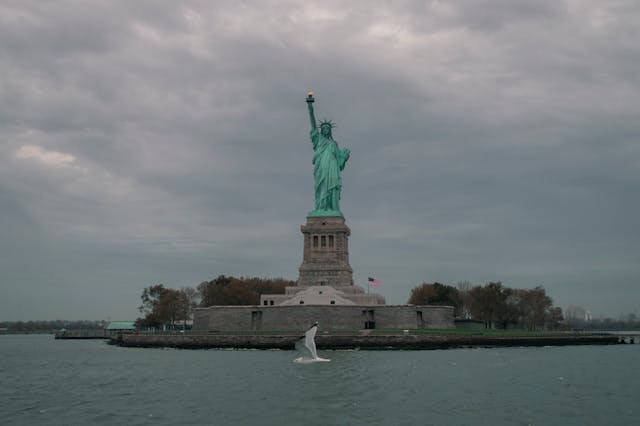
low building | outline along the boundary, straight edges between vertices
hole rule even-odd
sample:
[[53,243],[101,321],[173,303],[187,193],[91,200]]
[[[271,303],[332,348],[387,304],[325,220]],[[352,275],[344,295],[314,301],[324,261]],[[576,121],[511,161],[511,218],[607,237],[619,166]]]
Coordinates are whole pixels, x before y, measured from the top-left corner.
[[314,305],[361,305],[365,306],[374,305],[385,305],[385,298],[378,294],[366,294],[363,289],[354,285],[337,287],[316,285],[318,286],[294,286],[286,287],[285,294],[266,294],[261,296],[259,305],[267,306]]
[[121,332],[132,332],[136,330],[135,321],[112,321],[105,327],[105,331],[107,335],[115,334]]

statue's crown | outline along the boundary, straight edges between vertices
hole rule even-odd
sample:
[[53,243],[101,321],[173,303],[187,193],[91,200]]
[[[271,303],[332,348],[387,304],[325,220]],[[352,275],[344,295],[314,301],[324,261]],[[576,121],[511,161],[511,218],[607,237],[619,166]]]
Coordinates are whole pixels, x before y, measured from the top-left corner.
[[319,128],[320,128],[323,126],[327,125],[331,128],[335,128],[337,126],[330,120],[325,120],[327,119],[320,121]]

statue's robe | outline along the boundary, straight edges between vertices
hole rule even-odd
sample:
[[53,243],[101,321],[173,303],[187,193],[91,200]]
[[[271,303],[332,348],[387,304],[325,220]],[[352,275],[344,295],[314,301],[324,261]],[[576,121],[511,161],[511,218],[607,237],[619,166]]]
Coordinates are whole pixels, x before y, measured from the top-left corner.
[[333,138],[323,136],[319,130],[313,129],[310,133],[310,137],[313,144],[314,154],[313,158],[314,172],[315,196],[315,212],[326,212],[336,214],[340,214],[339,202],[341,189],[341,177],[340,172],[343,168],[348,158],[344,151],[340,151],[336,142]]

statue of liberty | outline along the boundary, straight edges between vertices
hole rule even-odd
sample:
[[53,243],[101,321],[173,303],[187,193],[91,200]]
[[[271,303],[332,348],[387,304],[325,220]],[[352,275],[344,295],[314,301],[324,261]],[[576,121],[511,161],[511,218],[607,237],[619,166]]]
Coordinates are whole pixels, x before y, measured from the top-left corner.
[[311,128],[310,137],[313,144],[314,154],[313,159],[314,171],[315,205],[314,211],[310,212],[308,216],[342,216],[339,205],[341,193],[341,172],[350,156],[350,149],[344,149],[340,150],[332,135],[334,124],[330,121],[323,120],[318,128],[315,118],[313,107],[313,93],[309,91],[306,101],[308,106]]

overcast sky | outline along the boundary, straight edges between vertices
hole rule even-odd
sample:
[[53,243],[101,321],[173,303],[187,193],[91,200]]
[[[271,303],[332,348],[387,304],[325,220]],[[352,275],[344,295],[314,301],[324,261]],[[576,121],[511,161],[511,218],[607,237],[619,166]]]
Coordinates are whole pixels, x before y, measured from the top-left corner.
[[307,90],[315,91],[317,117],[336,121],[335,140],[353,153],[343,173],[342,211],[350,228],[350,261],[356,283],[365,287],[368,275],[379,279],[388,303],[405,303],[412,287],[428,282],[483,284],[493,280],[518,289],[543,285],[558,306],[582,305],[597,318],[640,310],[640,7],[639,1],[488,1],[300,2],[49,1],[5,0],[0,3],[0,320],[53,319],[135,319],[143,288],[159,282],[171,287],[193,286],[222,274],[296,279],[303,254],[300,228],[313,205],[312,151],[305,100]]

